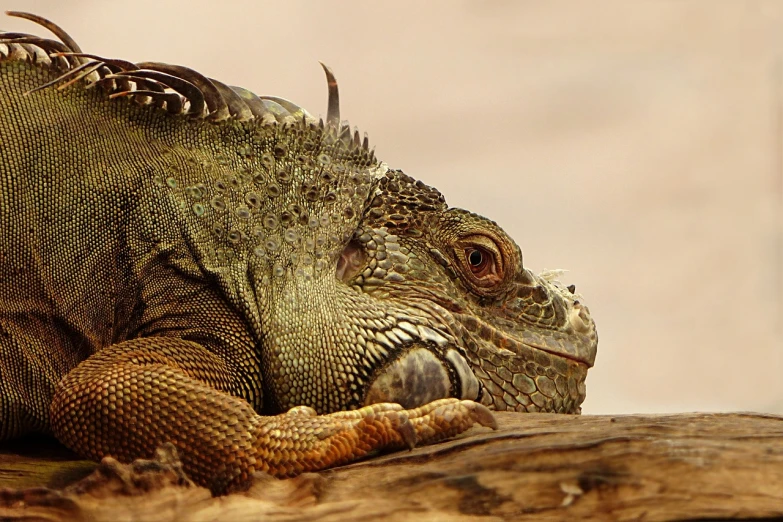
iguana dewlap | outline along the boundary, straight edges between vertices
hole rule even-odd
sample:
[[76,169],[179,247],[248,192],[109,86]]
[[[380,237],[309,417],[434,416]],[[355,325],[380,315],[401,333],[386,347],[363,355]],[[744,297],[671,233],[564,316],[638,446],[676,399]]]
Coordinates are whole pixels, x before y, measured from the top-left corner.
[[495,425],[489,409],[578,413],[585,396],[585,376],[595,357],[597,340],[594,322],[571,288],[524,269],[520,249],[494,222],[460,209],[448,208],[441,193],[376,160],[367,143],[340,121],[336,83],[329,69],[329,107],[326,121],[319,121],[291,102],[227,86],[184,67],[150,62],[137,64],[84,54],[62,29],[36,16],[14,13],[52,29],[60,42],[18,33],[0,33],[0,441],[31,432],[48,432],[82,455],[96,460],[108,454],[125,461],[149,456],[161,443],[174,442],[193,480],[220,493],[244,487],[256,470],[286,477],[351,461],[378,450],[391,450],[451,437],[475,424]]

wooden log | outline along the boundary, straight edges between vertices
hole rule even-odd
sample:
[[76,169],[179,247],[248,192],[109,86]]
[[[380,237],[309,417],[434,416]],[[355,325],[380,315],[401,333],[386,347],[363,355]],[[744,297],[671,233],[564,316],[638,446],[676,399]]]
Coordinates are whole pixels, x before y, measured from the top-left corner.
[[5,446],[0,453],[0,487],[17,489],[0,489],[0,520],[27,517],[44,520],[261,520],[428,520],[661,520],[783,517],[783,417],[747,413],[608,416],[570,416],[550,414],[519,414],[500,412],[498,431],[477,428],[454,440],[405,452],[399,452],[339,468],[283,481],[261,476],[247,492],[213,499],[207,490],[194,486],[180,470],[175,452],[159,450],[156,460],[124,465],[107,458],[91,475],[59,490],[67,479],[75,479],[97,466],[40,443]]

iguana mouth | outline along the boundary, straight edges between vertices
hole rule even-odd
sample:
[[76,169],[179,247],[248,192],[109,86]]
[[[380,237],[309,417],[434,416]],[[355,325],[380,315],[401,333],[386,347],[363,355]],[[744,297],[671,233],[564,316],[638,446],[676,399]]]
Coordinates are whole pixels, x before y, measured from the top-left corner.
[[597,339],[594,326],[585,307],[581,308],[569,317],[569,331],[563,331],[535,328],[536,327],[507,329],[490,325],[471,315],[458,314],[457,318],[467,330],[498,349],[500,353],[507,352],[509,357],[529,356],[530,350],[540,351],[576,362],[588,368],[593,366],[595,360],[597,348]]
[[578,364],[583,365],[587,368],[593,367],[593,363],[588,357],[581,358],[565,352],[555,350],[550,347],[530,344],[526,344],[527,347],[535,350],[539,350],[550,354],[570,360]]
[[561,334],[557,332],[546,332],[546,336],[532,331],[522,331],[521,336],[523,341],[519,342],[512,339],[508,342],[512,345],[508,349],[519,354],[519,350],[514,350],[513,346],[517,343],[524,345],[533,350],[538,350],[582,364],[589,368],[593,366],[595,360],[597,344],[595,333],[588,335]]

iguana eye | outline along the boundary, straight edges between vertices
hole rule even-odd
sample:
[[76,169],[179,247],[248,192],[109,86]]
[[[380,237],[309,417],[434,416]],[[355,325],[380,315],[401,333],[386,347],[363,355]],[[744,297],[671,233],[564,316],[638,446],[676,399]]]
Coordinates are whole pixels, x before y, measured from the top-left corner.
[[478,234],[472,234],[458,240],[456,253],[462,269],[461,273],[464,280],[471,285],[473,289],[482,293],[489,292],[505,279],[504,262],[501,252],[494,240],[487,236]]
[[480,278],[489,273],[494,263],[492,254],[481,248],[470,247],[465,249],[465,256],[471,271],[475,276]]

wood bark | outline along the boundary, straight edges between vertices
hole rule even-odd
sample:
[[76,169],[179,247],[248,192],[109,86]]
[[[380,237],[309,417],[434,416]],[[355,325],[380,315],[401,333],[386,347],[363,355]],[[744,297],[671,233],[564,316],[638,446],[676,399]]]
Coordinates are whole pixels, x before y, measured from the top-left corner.
[[330,520],[344,522],[355,520],[628,520],[739,519],[783,517],[783,417],[747,413],[608,416],[572,416],[549,414],[519,414],[498,412],[499,430],[477,428],[451,441],[387,455],[339,468],[286,480],[259,477],[247,492],[213,499],[205,489],[194,486],[180,470],[175,452],[161,448],[155,460],[123,465],[107,458],[99,465],[76,459],[72,454],[43,439],[0,446],[0,489],[0,520],[24,518],[35,520],[91,520],[113,522],[120,520]]

